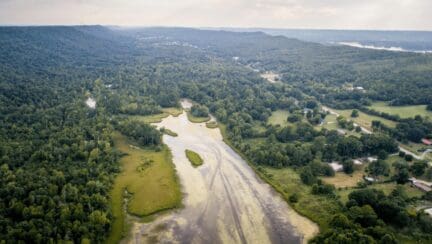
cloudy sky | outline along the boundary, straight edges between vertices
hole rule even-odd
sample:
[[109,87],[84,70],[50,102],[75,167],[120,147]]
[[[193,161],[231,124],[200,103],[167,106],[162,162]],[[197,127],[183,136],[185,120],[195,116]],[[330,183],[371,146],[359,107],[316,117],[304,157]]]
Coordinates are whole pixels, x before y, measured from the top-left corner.
[[432,0],[0,0],[0,25],[52,25],[93,24],[147,26],[180,26],[203,27],[263,27],[286,28],[315,28],[338,29],[392,29],[415,30],[432,30]]

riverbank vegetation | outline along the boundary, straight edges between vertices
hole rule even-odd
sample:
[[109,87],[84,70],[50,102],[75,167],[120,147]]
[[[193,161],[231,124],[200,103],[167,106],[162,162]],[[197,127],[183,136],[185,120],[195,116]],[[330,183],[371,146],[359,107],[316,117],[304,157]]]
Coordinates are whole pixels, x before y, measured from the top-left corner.
[[160,132],[167,135],[174,137],[177,137],[178,135],[177,133],[169,129],[163,127],[163,128],[160,129]]
[[191,162],[192,166],[197,167],[202,165],[204,161],[203,160],[199,154],[191,150],[186,149],[185,152],[186,156],[190,162]]
[[165,146],[157,150],[150,148],[140,148],[145,145],[137,144],[116,131],[113,136],[114,148],[124,155],[120,160],[121,170],[120,174],[115,179],[111,193],[111,202],[112,212],[114,219],[110,235],[107,240],[108,243],[115,243],[128,234],[128,220],[127,215],[141,217],[145,217],[163,210],[172,209],[181,205],[181,195],[180,186],[177,178],[169,149]]
[[206,123],[206,127],[211,129],[218,128],[218,123],[215,121],[210,121]]

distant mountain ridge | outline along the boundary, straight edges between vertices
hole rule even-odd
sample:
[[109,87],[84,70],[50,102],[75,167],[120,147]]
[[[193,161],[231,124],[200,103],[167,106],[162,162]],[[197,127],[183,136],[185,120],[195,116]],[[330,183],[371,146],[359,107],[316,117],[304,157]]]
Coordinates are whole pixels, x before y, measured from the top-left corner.
[[259,31],[272,35],[280,35],[305,41],[315,42],[325,44],[358,43],[363,46],[376,47],[381,47],[389,49],[392,48],[398,48],[402,51],[423,52],[432,51],[432,31],[393,31],[371,30],[328,30],[296,29],[248,28],[215,28],[224,30],[241,32],[250,31],[254,32]]

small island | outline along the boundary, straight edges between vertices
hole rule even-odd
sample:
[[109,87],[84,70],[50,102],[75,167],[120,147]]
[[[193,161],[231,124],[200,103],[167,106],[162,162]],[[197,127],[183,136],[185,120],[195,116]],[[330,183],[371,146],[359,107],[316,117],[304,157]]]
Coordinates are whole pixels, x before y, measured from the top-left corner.
[[190,162],[191,162],[192,166],[197,167],[203,164],[203,160],[199,154],[191,150],[186,149],[185,151],[186,155]]
[[209,111],[207,107],[203,105],[196,104],[191,107],[191,108],[187,113],[188,120],[194,123],[200,123],[207,122],[210,120]]

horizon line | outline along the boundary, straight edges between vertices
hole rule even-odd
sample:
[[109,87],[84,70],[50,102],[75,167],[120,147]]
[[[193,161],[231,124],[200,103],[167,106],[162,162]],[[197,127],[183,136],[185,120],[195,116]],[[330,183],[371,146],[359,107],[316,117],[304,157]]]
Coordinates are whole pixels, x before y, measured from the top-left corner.
[[279,30],[301,30],[324,31],[377,31],[400,32],[432,32],[432,30],[420,29],[382,29],[352,28],[353,29],[345,28],[339,28],[301,27],[243,27],[221,26],[192,26],[158,25],[128,25],[106,24],[0,24],[0,27],[56,27],[64,26],[62,27],[87,26],[97,26],[112,27],[135,28],[181,28],[204,29],[249,29],[251,30],[256,29]]

